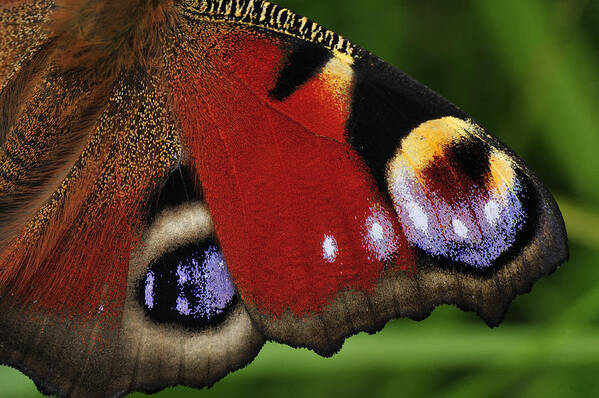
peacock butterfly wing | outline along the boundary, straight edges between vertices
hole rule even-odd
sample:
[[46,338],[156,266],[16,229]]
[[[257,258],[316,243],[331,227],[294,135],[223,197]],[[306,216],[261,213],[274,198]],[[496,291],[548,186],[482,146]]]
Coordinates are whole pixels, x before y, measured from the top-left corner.
[[186,0],[145,2],[16,0],[1,8],[0,31],[16,45],[2,44],[0,105],[5,119],[0,152],[0,265],[0,360],[29,374],[43,391],[66,396],[113,396],[136,390],[154,391],[176,383],[204,387],[252,360],[266,339],[310,348],[326,356],[338,350],[346,337],[360,331],[376,331],[393,317],[425,318],[437,304],[448,303],[479,313],[490,325],[498,324],[513,297],[528,290],[537,278],[555,269],[567,256],[566,237],[559,210],[546,188],[516,156],[451,103],[374,56],[312,22],[265,1]]
[[[359,331],[377,331],[391,318],[402,316],[423,319],[438,305],[446,302],[479,313],[491,326],[499,323],[513,297],[529,290],[537,278],[554,270],[567,256],[565,233],[560,213],[549,192],[520,159],[448,101],[367,52],[311,22],[266,2],[243,2],[226,9],[218,2],[201,2],[184,9],[191,32],[187,36],[191,50],[179,49],[170,68],[184,142],[189,145],[230,271],[250,314],[267,338],[293,345],[309,347],[326,356],[337,351],[346,337]],[[203,53],[205,68],[193,69],[195,52]]]

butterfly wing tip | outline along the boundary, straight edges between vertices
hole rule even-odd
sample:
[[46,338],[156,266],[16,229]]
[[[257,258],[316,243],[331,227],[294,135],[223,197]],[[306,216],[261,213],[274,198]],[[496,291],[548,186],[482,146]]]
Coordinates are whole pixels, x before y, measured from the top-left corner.
[[562,239],[562,244],[558,244],[555,248],[549,251],[548,258],[552,260],[545,262],[545,266],[540,268],[538,276],[521,285],[510,297],[506,297],[503,301],[494,306],[481,306],[475,309],[476,314],[491,328],[498,327],[503,321],[513,301],[518,296],[530,293],[533,287],[539,278],[553,274],[569,259],[569,250],[566,242]]
[[557,204],[550,192],[536,177],[532,177],[538,191],[540,207],[539,212],[539,224],[533,240],[518,260],[521,264],[521,277],[511,281],[512,293],[490,305],[486,303],[474,303],[474,308],[469,308],[476,312],[490,328],[498,327],[502,323],[511,304],[517,296],[530,293],[537,280],[554,273],[569,260],[569,249],[567,231],[563,217]]

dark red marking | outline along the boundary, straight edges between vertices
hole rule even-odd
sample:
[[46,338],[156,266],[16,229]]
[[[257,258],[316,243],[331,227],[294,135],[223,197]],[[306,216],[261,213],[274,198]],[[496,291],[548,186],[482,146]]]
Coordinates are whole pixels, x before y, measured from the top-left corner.
[[447,146],[443,152],[442,156],[438,156],[422,170],[416,170],[426,186],[428,191],[433,192],[440,196],[449,204],[462,202],[468,197],[478,197],[485,200],[488,196],[488,189],[486,185],[485,174],[474,179],[469,170],[465,170],[463,165],[465,161],[457,162],[455,159],[453,146]]
[[[319,311],[343,289],[371,290],[386,266],[365,248],[365,222],[375,204],[394,213],[382,199],[362,160],[346,142],[341,141],[348,112],[339,111],[339,104],[332,103],[331,96],[317,79],[308,82],[283,102],[271,99],[268,94],[276,82],[286,46],[275,39],[247,39],[224,43],[222,53],[216,53],[208,60],[214,72],[210,79],[193,71],[194,60],[185,58],[181,70],[190,72],[177,77],[176,100],[184,134],[191,151],[229,269],[243,299],[274,315],[279,315],[289,308],[296,316]],[[396,219],[392,220],[399,247],[394,264],[397,269],[412,268],[412,256]],[[340,251],[333,263],[323,260],[322,245],[325,235],[334,236]]]
[[[455,155],[463,148],[473,148],[474,144],[461,143],[451,144],[444,148],[442,156],[438,156],[423,170],[417,171],[427,190],[431,206],[436,209],[434,196],[441,198],[451,206],[466,202],[470,217],[482,236],[483,232],[477,217],[472,206],[471,200],[486,201],[490,195],[485,184],[484,175],[475,174],[469,162],[481,162],[486,161],[488,171],[488,149],[484,148],[479,149],[482,153],[475,155],[471,153],[469,159],[457,161]],[[477,164],[478,169],[484,170],[484,166]],[[461,146],[456,149],[457,145]]]

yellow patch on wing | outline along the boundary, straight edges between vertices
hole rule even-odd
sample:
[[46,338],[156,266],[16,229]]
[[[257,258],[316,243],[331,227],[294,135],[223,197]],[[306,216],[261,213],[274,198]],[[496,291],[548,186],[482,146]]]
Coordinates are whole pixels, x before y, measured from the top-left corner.
[[513,188],[516,176],[512,162],[506,155],[498,151],[494,151],[489,158],[491,179],[487,182],[497,189],[498,193],[502,194],[507,190]]
[[333,95],[338,100],[333,102],[338,105],[339,110],[345,112],[348,110],[351,103],[351,96],[354,78],[354,72],[351,66],[342,59],[337,57],[332,57],[328,63],[324,67],[318,77],[321,83],[326,89],[327,94]]
[[445,149],[450,144],[468,136],[470,131],[477,129],[475,125],[467,121],[453,117],[442,117],[444,118],[426,121],[416,128],[406,137],[402,141],[400,153],[410,158],[410,164],[416,169],[423,169],[436,158],[442,157]]
[[353,65],[354,63],[354,58],[349,54],[340,51],[336,49],[333,49],[334,58],[335,58],[343,62],[349,66]]

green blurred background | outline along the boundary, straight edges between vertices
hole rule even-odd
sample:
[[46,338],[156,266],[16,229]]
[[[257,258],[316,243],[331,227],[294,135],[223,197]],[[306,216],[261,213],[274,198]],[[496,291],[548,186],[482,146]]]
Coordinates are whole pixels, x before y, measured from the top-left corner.
[[[390,322],[376,337],[362,334],[349,339],[340,353],[327,360],[309,351],[268,343],[252,365],[223,379],[211,389],[199,391],[181,387],[164,390],[158,397],[225,397],[239,395],[250,397],[278,396],[285,397],[391,397],[406,396],[475,397],[530,397],[599,396],[599,0],[280,0],[276,2],[317,21],[376,54],[455,102],[520,154],[552,189],[564,214],[570,238],[571,260],[554,274],[539,281],[530,294],[516,298],[502,326],[491,330],[476,316],[448,306],[439,307],[428,319],[420,323],[402,319]],[[33,383],[13,369],[0,366],[0,396],[39,397]]]

